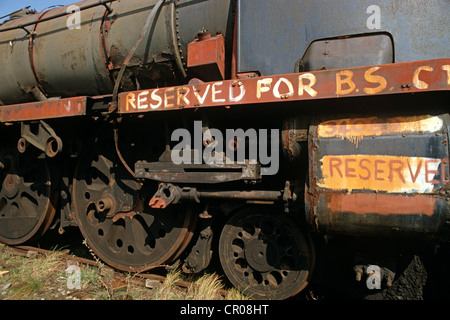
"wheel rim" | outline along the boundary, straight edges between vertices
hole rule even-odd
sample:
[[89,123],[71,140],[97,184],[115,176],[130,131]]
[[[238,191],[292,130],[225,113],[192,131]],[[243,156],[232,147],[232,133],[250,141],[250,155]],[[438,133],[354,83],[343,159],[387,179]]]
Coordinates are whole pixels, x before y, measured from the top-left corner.
[[16,150],[11,149],[2,153],[1,158],[5,167],[0,172],[0,241],[9,245],[19,245],[29,241],[35,240],[44,234],[48,229],[54,217],[56,211],[53,204],[56,200],[57,193],[52,191],[50,172],[45,158],[39,157],[38,153],[30,150],[20,155]]
[[259,209],[249,208],[234,215],[223,228],[219,242],[220,259],[224,272],[231,283],[246,294],[259,299],[286,299],[300,292],[308,283],[314,263],[313,247],[310,240],[295,222],[285,215],[278,215],[263,208]]
[[164,209],[152,209],[147,205],[154,192],[142,187],[126,170],[120,162],[114,150],[114,143],[110,140],[103,140],[95,143],[81,159],[77,168],[73,185],[73,202],[79,227],[88,244],[97,256],[108,264],[120,270],[141,272],[171,262],[181,253],[179,249],[189,241],[192,234],[191,227],[191,212],[183,206],[172,205]]

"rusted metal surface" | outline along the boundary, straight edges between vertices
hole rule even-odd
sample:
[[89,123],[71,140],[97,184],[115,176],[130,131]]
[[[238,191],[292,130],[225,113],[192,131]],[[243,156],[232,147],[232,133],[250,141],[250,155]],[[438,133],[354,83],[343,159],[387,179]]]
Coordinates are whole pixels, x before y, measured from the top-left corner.
[[282,149],[285,155],[288,160],[293,161],[299,158],[302,154],[302,150],[305,146],[302,147],[302,142],[305,143],[308,139],[308,125],[307,120],[300,116],[299,117],[286,119],[283,123],[282,131],[281,142]]
[[256,201],[266,201],[268,202],[283,201],[287,202],[292,200],[294,196],[290,193],[288,188],[283,191],[259,190],[199,190],[193,187],[182,187],[168,183],[161,183],[158,188],[157,192],[153,196],[148,205],[153,208],[165,208],[171,203],[176,204],[182,201],[195,202],[200,203],[201,200],[210,199]]
[[[142,184],[136,181],[124,167],[115,150],[113,137],[104,131],[86,147],[85,152],[80,158],[73,183],[72,203],[76,220],[81,232],[96,255],[112,267],[125,271],[145,271],[174,261],[187,245],[193,234],[193,219],[190,208],[178,206],[160,210],[150,208],[144,204],[145,194],[141,193]],[[125,154],[129,154],[130,150],[122,145],[121,151]],[[115,168],[112,173],[111,167]]]
[[223,229],[219,242],[219,256],[224,271],[231,283],[238,288],[250,292],[255,299],[285,299],[298,293],[309,283],[314,264],[314,248],[309,237],[290,215],[278,215],[276,209],[267,207],[255,208],[250,207],[242,210],[232,216]]
[[[204,26],[214,33],[229,29],[226,24],[231,5],[231,0],[213,0],[202,2],[192,2],[180,4],[174,1],[159,2],[155,0],[112,1],[108,6],[107,1],[85,0],[76,4],[82,13],[73,13],[69,6],[64,6],[45,11],[7,22],[0,27],[0,49],[1,73],[0,104],[6,105],[37,100],[30,92],[35,87],[47,98],[56,97],[93,96],[112,93],[116,81],[120,83],[120,90],[126,91],[146,87],[158,87],[172,85],[185,78],[187,44],[193,41],[197,32]],[[150,12],[161,4],[161,7],[143,34],[140,33]],[[135,51],[132,58],[126,58],[139,38],[143,42]],[[127,69],[117,81],[119,70],[126,60]],[[195,32],[191,32],[191,28],[195,28]]]
[[[39,22],[43,22],[51,20],[71,14],[73,13],[71,12],[66,12],[68,11],[52,15],[38,21],[33,21],[25,23],[21,23],[20,25],[16,26],[12,26],[5,28],[0,29],[0,33],[17,29],[22,29],[28,26],[31,26],[36,24]],[[94,7],[102,5],[106,7],[109,10],[111,10],[109,4],[107,3],[113,2],[118,0],[96,0],[96,1],[89,4],[88,5],[79,7],[79,10],[82,11]],[[37,13],[33,10],[28,10],[26,14]]]
[[177,183],[218,183],[242,180],[261,180],[261,171],[260,164],[229,164],[217,165],[195,164],[175,164],[172,162],[166,161],[154,162],[138,161],[135,165],[135,172],[137,178],[151,179],[157,181]]
[[152,25],[156,15],[164,1],[165,0],[159,0],[153,7],[153,8],[150,12],[149,16],[147,18],[143,28],[138,38],[126,57],[121,66],[114,86],[113,95],[113,102],[116,102],[117,96],[122,79],[125,70],[129,65],[132,58],[139,46],[142,41],[148,32],[151,25]]
[[38,238],[44,234],[50,226],[56,213],[56,206],[58,195],[51,183],[52,178],[49,167],[45,159],[38,158],[39,152],[33,151],[23,154],[19,154],[11,150],[0,150],[0,158],[5,167],[0,173],[0,181],[2,181],[0,188],[0,241],[10,245],[18,245]]
[[309,149],[311,153],[309,187],[306,193],[307,207],[307,219],[319,230],[326,233],[379,234],[407,234],[442,235],[447,223],[449,208],[450,191],[449,174],[449,138],[448,134],[449,114],[425,115],[416,116],[348,118],[325,121],[311,127]]
[[[33,31],[33,26],[24,27],[27,31],[20,29],[14,29],[0,34],[0,59],[2,66],[0,74],[0,104],[5,104],[20,103],[34,100],[32,93],[28,89],[38,86],[31,67],[29,63],[29,51],[28,47],[30,38],[29,33]],[[20,23],[24,24],[35,21],[37,15],[29,15],[20,19],[10,21],[1,27],[17,27]]]
[[221,80],[225,79],[225,41],[223,35],[219,34],[213,37],[211,36],[210,32],[204,32],[199,34],[197,39],[192,42],[188,45],[188,60],[187,66],[190,72],[194,74],[197,77],[204,81]]
[[55,132],[51,126],[44,122],[45,121],[40,120],[39,124],[33,125],[33,130],[31,125],[27,123],[21,123],[21,137],[18,142],[18,151],[23,154],[26,150],[28,143],[45,152],[48,157],[50,158],[54,157],[62,151],[63,145],[62,140]]
[[[33,40],[32,64],[41,87],[48,97],[72,97],[82,95],[97,95],[112,91],[111,81],[107,75],[107,70],[102,60],[100,44],[99,40],[103,13],[106,9],[101,6],[96,6],[99,1],[87,0],[76,5],[90,7],[79,14],[79,21],[74,20],[75,16],[67,17],[63,16],[43,22],[39,22],[35,27],[35,33]],[[43,19],[56,15],[63,15],[67,13],[68,5],[49,10],[41,14]]]
[[60,99],[26,103],[0,107],[0,122],[10,122],[34,120],[77,116],[86,115],[87,97],[73,97],[75,98]]
[[436,59],[438,60],[419,61],[376,66],[351,68],[343,70],[330,70],[302,73],[297,73],[274,76],[193,84],[181,86],[127,92],[119,95],[119,113],[134,113],[152,111],[221,106],[289,101],[297,101],[317,99],[370,96],[389,94],[412,93],[450,90],[450,59]]

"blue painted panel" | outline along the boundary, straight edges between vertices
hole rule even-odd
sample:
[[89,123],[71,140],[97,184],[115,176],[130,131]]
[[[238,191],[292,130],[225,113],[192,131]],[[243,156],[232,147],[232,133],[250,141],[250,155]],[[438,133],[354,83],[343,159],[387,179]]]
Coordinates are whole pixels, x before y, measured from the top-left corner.
[[[392,36],[394,42],[395,62],[404,62],[449,57],[450,35],[450,0],[383,0],[379,1],[367,0],[350,1],[342,0],[238,0],[238,72],[260,71],[264,75],[289,73],[293,72],[296,61],[301,58],[311,42],[315,40],[349,35],[370,34],[383,32],[388,33]],[[367,21],[373,22],[374,12],[366,9],[375,4],[380,10],[380,29],[368,29]]]

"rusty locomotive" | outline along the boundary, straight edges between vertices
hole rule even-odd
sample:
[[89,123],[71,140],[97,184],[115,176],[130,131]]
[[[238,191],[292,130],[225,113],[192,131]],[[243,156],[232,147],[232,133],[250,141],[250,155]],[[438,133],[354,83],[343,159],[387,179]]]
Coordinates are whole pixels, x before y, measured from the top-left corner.
[[[358,286],[375,293],[395,287],[404,269],[400,258],[422,246],[440,253],[448,264],[447,244],[450,235],[449,148],[450,33],[448,19],[450,8],[447,0],[419,1],[381,0],[375,6],[371,1],[225,0],[88,0],[39,12],[22,9],[0,24],[0,241],[12,246],[39,240],[49,228],[63,231],[77,228],[98,257],[118,270],[142,272],[178,262],[185,273],[201,273],[216,259],[232,284],[255,298],[285,299],[296,295],[312,283],[336,283],[340,289]],[[343,261],[343,272],[337,277],[338,261]]]

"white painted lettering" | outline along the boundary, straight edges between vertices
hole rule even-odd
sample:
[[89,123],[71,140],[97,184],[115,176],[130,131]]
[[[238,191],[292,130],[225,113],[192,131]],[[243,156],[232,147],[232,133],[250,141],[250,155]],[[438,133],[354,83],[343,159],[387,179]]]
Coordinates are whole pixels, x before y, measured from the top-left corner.
[[153,91],[152,90],[151,97],[152,100],[158,102],[155,104],[150,103],[150,107],[153,109],[157,109],[161,106],[162,102],[162,98],[158,95],[156,93],[160,90],[158,89],[157,89]]
[[199,89],[195,90],[194,88],[194,94],[196,97],[200,105],[202,105],[205,101],[207,95],[210,88],[210,84],[208,84],[204,93],[202,97],[199,93]]
[[[281,97],[286,95],[291,96],[294,94],[294,90],[293,86],[291,82],[285,78],[281,77],[276,83],[273,89],[273,93],[276,98],[281,98]],[[287,86],[288,92],[283,94],[280,93],[279,86],[280,88],[281,83],[283,83]]]
[[232,102],[239,102],[244,96],[246,91],[244,85],[239,85],[238,88],[240,88],[240,94],[235,97],[233,94],[233,87],[231,84],[229,87],[229,100]]
[[[298,94],[299,96],[303,96],[304,92],[307,92],[310,96],[314,97],[317,95],[317,91],[312,88],[316,83],[317,80],[315,76],[311,73],[304,73],[306,74],[302,74],[298,77],[299,83]],[[309,80],[309,82],[306,86],[303,82],[303,78]]]
[[222,90],[220,90],[216,89],[216,86],[220,86],[224,83],[222,82],[217,82],[212,85],[212,101],[216,103],[221,102],[225,102],[225,99],[220,99],[216,97],[217,94],[222,93]]
[[266,79],[261,79],[257,81],[257,92],[256,94],[258,99],[262,98],[261,97],[261,94],[269,91],[273,80],[272,78],[264,78]]
[[148,95],[149,91],[143,91],[138,94],[138,109],[144,109],[148,108],[148,104],[142,104],[147,101],[147,93]]

